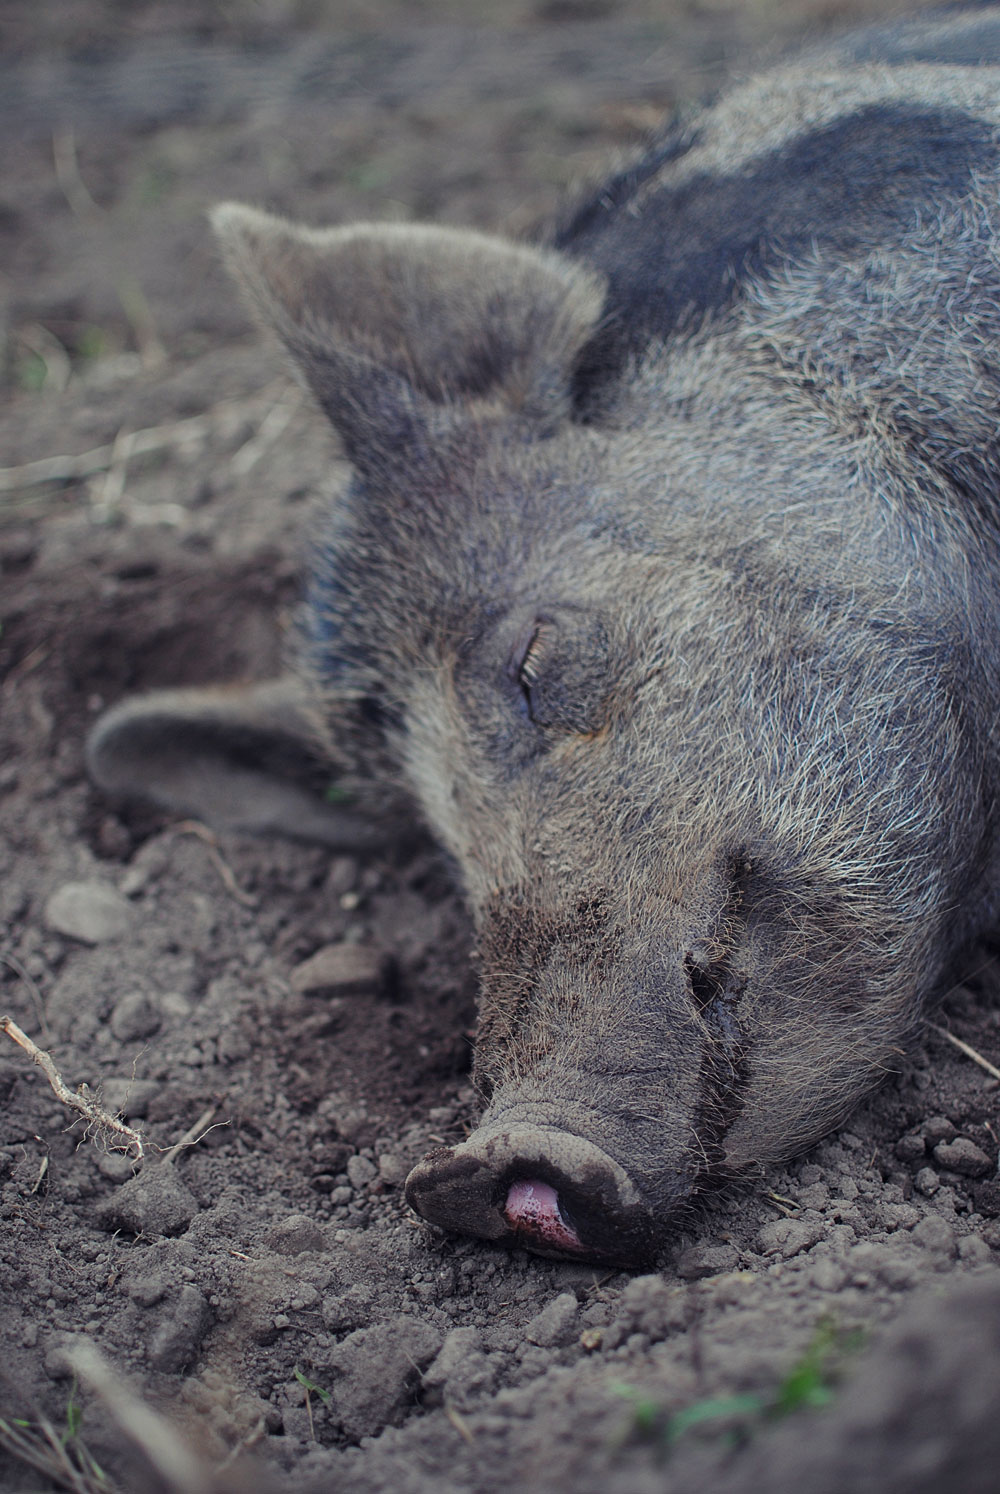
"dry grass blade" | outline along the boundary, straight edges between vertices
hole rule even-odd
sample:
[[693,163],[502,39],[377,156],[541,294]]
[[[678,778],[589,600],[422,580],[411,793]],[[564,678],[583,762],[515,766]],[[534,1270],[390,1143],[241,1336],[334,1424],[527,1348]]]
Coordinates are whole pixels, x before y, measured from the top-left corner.
[[49,1054],[37,1046],[8,1015],[0,1018],[0,1031],[4,1032],[32,1058],[33,1062],[41,1068],[58,1099],[69,1108],[74,1110],[86,1119],[89,1127],[102,1136],[113,1146],[124,1146],[128,1150],[133,1150],[137,1159],[144,1157],[144,1145],[140,1133],[113,1115],[91,1098],[86,1086],[75,1092],[66,1085]]
[[[33,1424],[25,1425],[0,1417],[0,1445],[20,1461],[71,1494],[112,1494],[114,1487],[84,1448],[77,1437],[63,1441],[47,1419],[42,1417]],[[80,1462],[74,1461],[74,1455],[79,1456]]]
[[928,1022],[927,1025],[940,1036],[944,1038],[994,1078],[1000,1080],[1000,1070],[970,1045],[957,1037],[945,1028],[933,1022]]
[[101,1400],[125,1437],[142,1455],[164,1484],[170,1494],[212,1494],[213,1482],[211,1474],[182,1437],[178,1429],[143,1401],[90,1344],[78,1344],[66,1353],[80,1381]]

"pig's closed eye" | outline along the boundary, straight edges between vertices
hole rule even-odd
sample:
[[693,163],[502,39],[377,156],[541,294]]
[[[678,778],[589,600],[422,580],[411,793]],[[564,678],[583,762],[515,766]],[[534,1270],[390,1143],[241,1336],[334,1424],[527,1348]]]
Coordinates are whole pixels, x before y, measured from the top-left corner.
[[528,629],[523,632],[512,654],[508,672],[520,687],[528,713],[532,715],[531,691],[538,681],[556,638],[556,630],[553,624],[544,619],[535,619]]

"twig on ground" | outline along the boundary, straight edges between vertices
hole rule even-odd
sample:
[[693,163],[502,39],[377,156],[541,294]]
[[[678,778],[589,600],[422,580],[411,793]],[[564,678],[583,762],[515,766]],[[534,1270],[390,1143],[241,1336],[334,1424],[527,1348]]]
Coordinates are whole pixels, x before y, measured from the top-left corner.
[[[216,1129],[210,1122],[218,1107],[213,1102],[183,1134],[179,1140],[163,1153],[160,1165],[166,1165],[172,1163],[181,1150],[198,1143],[209,1130]],[[217,1123],[218,1127],[228,1125],[228,1121]]]
[[78,1092],[71,1091],[61,1077],[51,1057],[34,1043],[9,1016],[0,1017],[0,1031],[4,1032],[32,1058],[33,1062],[41,1068],[58,1099],[69,1108],[74,1110],[86,1119],[89,1127],[106,1139],[109,1145],[134,1150],[137,1160],[144,1157],[144,1145],[140,1133],[109,1112],[91,1097],[86,1085],[81,1085]]
[[966,1056],[981,1067],[994,1078],[1000,1080],[1000,1070],[991,1063],[970,1045],[964,1042],[942,1026],[930,1021],[926,1024],[935,1032],[950,1042]]
[[82,218],[91,217],[101,213],[101,209],[89,191],[80,172],[74,132],[71,128],[53,133],[53,158],[57,182],[62,190],[73,213]]
[[232,869],[225,860],[218,848],[217,838],[211,830],[199,821],[188,820],[177,823],[173,828],[175,833],[193,835],[202,840],[208,850],[209,857],[219,874],[228,892],[243,906],[253,908],[257,906],[257,899],[239,887]]
[[[206,440],[213,434],[239,429],[247,421],[256,419],[261,407],[270,408],[274,399],[274,392],[265,392],[250,399],[221,402],[205,413],[165,424],[128,433],[128,458],[142,456],[187,446]],[[125,433],[121,431],[113,442],[76,455],[60,455],[44,458],[18,466],[0,469],[0,494],[15,492],[37,485],[77,482],[108,471],[121,457]]]
[[8,952],[0,952],[0,961],[8,966],[24,983],[30,995],[39,1027],[46,1042],[51,1041],[49,1030],[46,1022],[41,994],[36,983],[20,961],[14,956]]

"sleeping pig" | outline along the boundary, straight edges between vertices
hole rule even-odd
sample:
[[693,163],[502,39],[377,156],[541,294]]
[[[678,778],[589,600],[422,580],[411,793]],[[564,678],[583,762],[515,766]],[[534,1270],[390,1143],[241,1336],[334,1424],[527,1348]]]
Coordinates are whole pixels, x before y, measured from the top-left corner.
[[995,13],[982,9],[860,37],[741,86],[657,139],[571,208],[544,241],[523,242],[440,226],[366,223],[314,230],[230,203],[213,215],[226,262],[261,323],[275,333],[344,446],[354,473],[310,559],[305,640],[296,676],[240,691],[163,692],[117,706],[97,724],[88,751],[96,782],[225,824],[309,834],[357,848],[373,836],[365,822],[317,802],[283,768],[299,749],[400,788],[458,866],[477,930],[482,986],[474,1076],[485,1110],[469,1140],[430,1155],[408,1177],[408,1202],[435,1224],[543,1253],[629,1265],[654,1260],[683,1206],[706,1181],[737,1177],[802,1149],[829,1129],[894,1065],[909,1031],[997,911],[1000,507],[1000,72],[981,63],[1000,35]]

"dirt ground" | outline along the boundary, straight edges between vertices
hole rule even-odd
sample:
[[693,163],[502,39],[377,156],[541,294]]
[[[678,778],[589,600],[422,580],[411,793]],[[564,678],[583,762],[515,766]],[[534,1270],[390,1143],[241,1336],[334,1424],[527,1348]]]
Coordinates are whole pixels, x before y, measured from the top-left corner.
[[[969,954],[968,974],[879,1093],[838,1134],[752,1189],[707,1200],[660,1273],[635,1278],[439,1236],[405,1209],[400,1180],[426,1149],[460,1136],[474,1115],[468,1072],[475,989],[464,910],[434,849],[405,833],[393,855],[361,859],[288,843],[227,836],[100,800],[82,773],[82,740],[100,709],[136,688],[269,676],[278,667],[297,596],[298,558],[322,504],[345,478],[332,438],[254,335],[216,262],[203,211],[216,198],[239,197],[316,222],[418,217],[518,231],[553,209],[563,191],[654,122],[798,37],[885,12],[877,0],[573,0],[267,0],[219,5],[14,0],[3,8],[0,115],[6,147],[0,206],[6,303],[2,464],[30,469],[0,478],[0,1008],[48,1050],[71,1087],[85,1082],[144,1130],[149,1154],[142,1168],[76,1126],[21,1049],[0,1038],[0,1488],[157,1491],[611,1491],[622,1494],[995,1490],[1000,1444],[1000,1188],[996,1178],[998,1081],[954,1045],[949,1033],[1000,1065],[999,969],[988,947]],[[307,960],[332,945],[338,969],[319,980]]]

